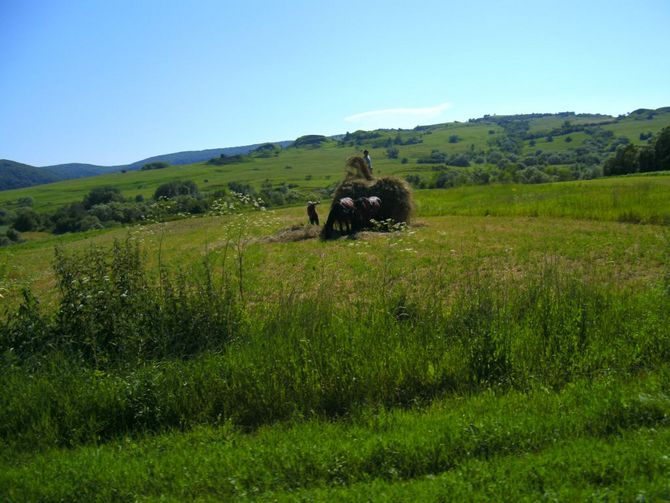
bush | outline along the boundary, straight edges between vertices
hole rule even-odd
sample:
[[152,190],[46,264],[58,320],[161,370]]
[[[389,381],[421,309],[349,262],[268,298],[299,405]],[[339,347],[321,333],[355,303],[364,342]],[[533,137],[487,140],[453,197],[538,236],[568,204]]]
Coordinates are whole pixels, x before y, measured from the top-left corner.
[[655,142],[655,155],[658,170],[670,170],[670,125],[661,130]]
[[105,186],[103,187],[99,187],[92,190],[84,197],[83,204],[86,209],[89,209],[98,204],[106,204],[114,201],[121,202],[125,200],[118,188],[110,186]]
[[164,162],[152,162],[146,164],[142,166],[141,170],[151,170],[162,169],[166,168],[170,166],[168,163]]
[[639,169],[639,164],[637,147],[631,143],[626,145],[619,145],[616,150],[615,155],[607,160],[604,165],[604,172],[605,176],[621,175],[623,174],[636,173]]
[[215,285],[211,270],[206,264],[202,272],[189,276],[181,273],[173,276],[162,270],[159,286],[150,282],[138,243],[127,240],[123,242],[115,241],[111,251],[92,248],[79,254],[68,254],[57,248],[54,266],[61,296],[55,317],[44,315],[33,296],[26,292],[23,304],[0,325],[0,354],[10,350],[22,360],[58,351],[95,368],[105,368],[169,357],[187,357],[206,349],[221,348],[230,337],[238,322],[238,312],[232,290],[228,284]]
[[12,228],[9,228],[6,233],[6,237],[13,242],[20,242],[22,241],[19,232]]
[[4,225],[11,224],[14,220],[16,217],[16,213],[10,210],[2,208],[0,208],[0,225]]
[[538,183],[546,183],[551,181],[551,178],[545,173],[541,171],[534,167],[528,167],[518,172],[517,176],[520,182],[523,183],[535,184]]
[[50,218],[52,227],[54,233],[59,234],[70,232],[76,232],[81,230],[80,225],[81,222],[88,214],[85,207],[82,203],[72,203],[61,208],[54,213]]
[[158,187],[154,193],[153,197],[154,201],[163,198],[171,199],[175,197],[184,195],[197,196],[199,193],[197,186],[194,182],[189,180],[190,181],[174,181],[163,184]]
[[41,227],[41,218],[33,209],[24,208],[17,211],[16,216],[12,225],[13,228],[20,232],[25,232],[37,230]]

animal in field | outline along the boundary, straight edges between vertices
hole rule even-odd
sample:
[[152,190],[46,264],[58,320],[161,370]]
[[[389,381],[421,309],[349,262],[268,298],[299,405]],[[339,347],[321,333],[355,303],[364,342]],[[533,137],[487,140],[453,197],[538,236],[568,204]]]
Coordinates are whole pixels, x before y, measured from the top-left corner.
[[357,228],[355,203],[353,199],[349,197],[343,197],[333,201],[328,217],[323,229],[323,236],[327,239],[331,238],[335,233],[335,227],[338,227],[340,234],[350,234]]
[[381,209],[381,199],[376,196],[370,196],[368,197],[359,197],[354,201],[355,211],[355,216],[357,220],[357,228],[368,228],[371,224],[371,220],[376,218]]
[[316,210],[316,205],[321,203],[318,201],[307,201],[307,214],[311,225],[319,225],[319,219],[318,214]]

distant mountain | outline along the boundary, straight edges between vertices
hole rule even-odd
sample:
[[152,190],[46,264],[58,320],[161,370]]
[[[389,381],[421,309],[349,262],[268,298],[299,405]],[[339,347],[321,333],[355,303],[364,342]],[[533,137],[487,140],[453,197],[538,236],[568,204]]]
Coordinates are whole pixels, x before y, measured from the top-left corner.
[[28,165],[9,160],[2,159],[0,162],[0,190],[6,190],[42,184],[51,183],[63,179],[60,175],[47,169],[38,168]]
[[69,179],[93,176],[118,171],[125,168],[118,166],[111,166],[107,167],[88,164],[74,163],[69,163],[65,164],[55,165],[38,168],[39,169],[47,170],[56,174],[62,179]]
[[[9,160],[0,160],[0,191],[56,182],[62,180],[92,176],[125,170],[139,170],[146,164],[153,162],[165,162],[171,165],[182,165],[203,162],[222,155],[231,156],[249,153],[265,143],[251,145],[194,151],[185,151],[155,156],[131,163],[127,165],[111,166],[105,166],[77,163],[70,163],[40,167],[36,167]],[[283,148],[292,144],[292,141],[274,142]]]

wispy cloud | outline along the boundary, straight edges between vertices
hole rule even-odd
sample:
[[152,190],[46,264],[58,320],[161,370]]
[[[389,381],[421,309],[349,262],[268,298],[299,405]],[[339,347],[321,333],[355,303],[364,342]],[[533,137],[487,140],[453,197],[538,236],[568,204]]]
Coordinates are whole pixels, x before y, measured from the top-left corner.
[[446,102],[435,106],[415,108],[398,108],[378,110],[364,112],[348,116],[343,119],[347,122],[375,128],[400,128],[413,127],[432,119],[436,119],[447,110],[452,107],[451,103]]

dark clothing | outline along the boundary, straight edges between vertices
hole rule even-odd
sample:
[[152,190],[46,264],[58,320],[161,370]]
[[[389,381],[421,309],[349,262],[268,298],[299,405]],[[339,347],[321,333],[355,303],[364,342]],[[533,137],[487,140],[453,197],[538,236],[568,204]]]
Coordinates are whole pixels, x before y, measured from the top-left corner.
[[307,212],[309,219],[310,224],[315,225],[319,225],[319,218],[316,209],[316,204],[318,203],[308,202],[307,207]]

